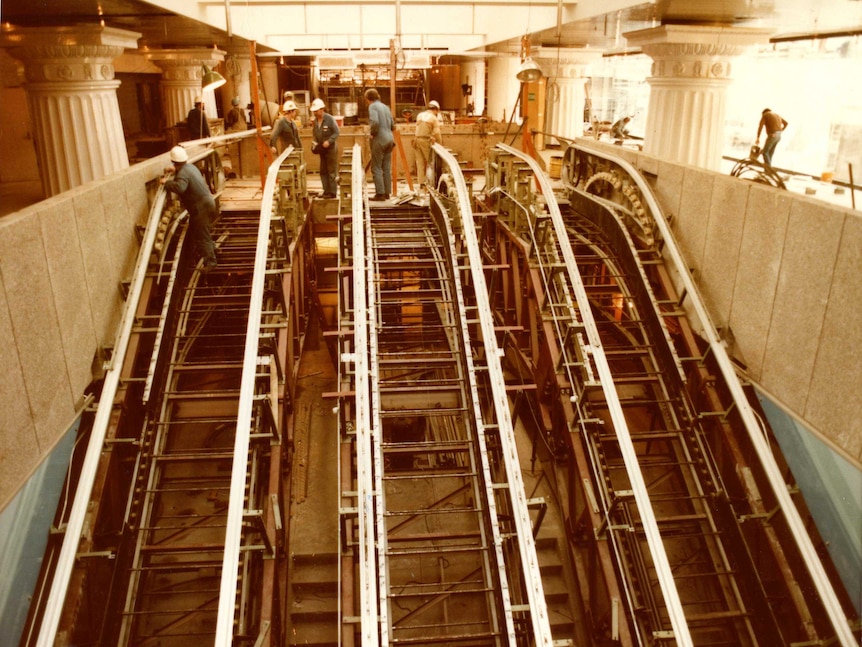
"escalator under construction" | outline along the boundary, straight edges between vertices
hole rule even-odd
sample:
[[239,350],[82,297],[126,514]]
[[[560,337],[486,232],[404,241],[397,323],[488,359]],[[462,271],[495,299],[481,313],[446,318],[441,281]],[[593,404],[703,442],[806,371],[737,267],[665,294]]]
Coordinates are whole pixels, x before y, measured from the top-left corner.
[[[740,382],[689,277],[660,209],[642,178],[622,160],[572,146],[566,151],[561,181],[554,186],[533,159],[503,144],[488,153],[483,191],[473,195],[453,154],[438,145],[432,151],[437,182],[427,197],[376,204],[368,199],[360,148],[347,152],[337,210],[328,214],[308,199],[302,151],[286,150],[270,167],[264,187],[248,189],[253,199],[231,200],[212,150],[192,157],[223,199],[214,232],[220,265],[208,273],[196,265],[185,239],[184,212],[157,189],[118,337],[70,469],[76,490],[59,510],[21,647],[83,645],[143,647],[317,645],[540,646],[747,646],[859,644],[859,619],[781,457],[773,454],[753,396]],[[330,392],[312,404],[332,409],[331,423],[308,430],[308,388],[300,368],[321,339],[334,370]],[[312,526],[292,487],[300,471],[312,490],[331,477],[336,493],[313,513],[338,522]],[[331,587],[317,573],[303,583],[299,543],[322,556],[332,550]],[[332,473],[310,463],[307,444],[327,442]],[[299,589],[324,598],[300,608]]]

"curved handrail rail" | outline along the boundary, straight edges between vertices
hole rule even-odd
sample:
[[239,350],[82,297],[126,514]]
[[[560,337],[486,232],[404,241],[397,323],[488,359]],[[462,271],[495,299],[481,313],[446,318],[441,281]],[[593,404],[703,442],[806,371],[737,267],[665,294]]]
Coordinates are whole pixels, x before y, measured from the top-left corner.
[[269,242],[269,232],[272,215],[274,196],[280,165],[294,149],[290,145],[268,168],[261,204],[245,344],[233,454],[229,500],[220,587],[214,647],[232,647],[234,639],[233,633],[236,589],[242,534],[242,525],[245,503],[246,476],[258,361],[258,353]]
[[673,263],[700,324],[705,338],[726,383],[778,503],[792,532],[795,542],[842,647],[854,647],[856,642],[842,606],[803,522],[798,510],[792,500],[782,473],[762,432],[757,417],[748,401],[725,346],[713,324],[704,302],[686,264],[665,216],[650,187],[633,165],[624,159],[594,148],[574,144],[574,148],[614,163],[627,172],[640,191],[664,240],[664,251]]
[[574,254],[563,219],[550,182],[533,158],[505,144],[497,144],[501,149],[520,158],[528,164],[538,181],[546,202],[557,239],[562,252],[570,282],[573,288],[593,358],[629,478],[634,497],[640,513],[646,539],[650,550],[677,644],[683,646],[693,646],[693,642],[667,555],[661,537],[656,518],[619,397],[591,308],[589,300]]
[[512,493],[512,513],[518,535],[518,548],[532,619],[534,645],[551,646],[553,641],[532,529],[532,525],[525,499],[525,486],[522,477],[504,377],[500,361],[502,351],[497,343],[479,245],[466,184],[457,159],[440,144],[434,144],[431,149],[448,167],[456,188],[456,195],[474,288],[479,324],[481,328],[489,379],[496,415],[502,453],[507,477]]
[[[51,647],[54,643],[76,558],[76,554],[99,465],[100,457],[109,427],[123,367],[126,358],[151,256],[158,233],[160,221],[168,196],[165,186],[159,186],[149,214],[143,238],[138,253],[128,293],[115,340],[111,357],[106,367],[99,403],[94,418],[86,453],[78,477],[78,485],[65,529],[65,533],[58,557],[36,643],[37,647]],[[214,153],[211,149],[193,154],[189,159],[189,163],[197,162]]]

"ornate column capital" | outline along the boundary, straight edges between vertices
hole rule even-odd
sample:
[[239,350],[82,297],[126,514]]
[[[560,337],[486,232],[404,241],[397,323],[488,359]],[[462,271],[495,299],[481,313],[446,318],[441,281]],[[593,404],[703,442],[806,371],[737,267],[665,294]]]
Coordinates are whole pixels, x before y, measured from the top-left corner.
[[195,83],[200,84],[203,75],[202,68],[204,64],[211,68],[224,60],[226,52],[222,50],[205,48],[191,48],[183,49],[145,50],[143,55],[163,71],[163,79],[167,81],[175,81]]
[[79,82],[89,82],[110,81],[114,79],[114,59],[123,54],[125,49],[136,49],[140,33],[96,25],[80,25],[65,27],[12,27],[4,30],[0,36],[0,46],[6,47],[11,55],[24,63],[25,77],[28,83]]
[[552,78],[558,81],[573,81],[585,79],[590,73],[590,67],[602,58],[602,54],[599,50],[565,48],[558,50],[551,48],[547,48],[532,57],[539,64],[545,77]]
[[7,47],[10,55],[22,61],[24,65],[30,115],[35,147],[45,194],[50,196],[125,168],[129,165],[116,91],[121,82],[114,78],[114,59],[122,55],[127,48],[136,48],[140,33],[94,25],[77,25],[68,27],[4,28],[0,37],[0,45]]
[[716,170],[720,168],[725,114],[726,92],[731,80],[731,60],[758,43],[767,42],[770,30],[717,25],[683,25],[670,24],[624,34],[629,44],[639,48],[653,59],[651,76],[647,80],[651,86],[644,145],[645,153],[670,160]]
[[166,123],[170,126],[184,121],[196,97],[201,97],[209,114],[217,115],[214,93],[202,91],[203,65],[214,68],[225,59],[226,52],[215,48],[183,48],[181,49],[156,49],[143,51],[144,56],[162,70],[161,86],[164,112]]
[[651,74],[653,78],[672,79],[676,78],[687,81],[702,79],[721,81],[729,79],[731,71],[731,58],[741,55],[754,45],[767,42],[771,30],[766,29],[708,25],[663,25],[658,27],[626,33],[625,37],[630,45],[641,48],[643,52],[653,59]]

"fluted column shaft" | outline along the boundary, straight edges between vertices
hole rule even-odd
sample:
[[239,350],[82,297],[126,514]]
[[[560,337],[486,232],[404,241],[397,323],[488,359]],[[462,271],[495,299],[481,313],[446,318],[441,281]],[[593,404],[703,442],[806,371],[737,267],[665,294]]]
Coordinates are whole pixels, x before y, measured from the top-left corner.
[[54,195],[128,167],[129,163],[116,91],[120,84],[114,77],[113,61],[127,48],[135,48],[141,34],[133,32],[93,25],[55,28],[15,28],[3,34],[3,44],[9,47],[10,54],[24,63],[28,101],[36,151],[45,196]]
[[584,110],[586,99],[586,82],[590,72],[590,65],[601,58],[601,51],[548,50],[554,55],[538,57],[537,61],[547,78],[546,114],[544,131],[570,139],[583,136]]
[[731,63],[733,58],[743,53],[753,45],[768,40],[769,31],[755,28],[685,25],[663,25],[659,27],[624,34],[630,45],[639,46],[653,61],[651,77],[647,79],[651,87],[643,152],[668,160],[715,170],[720,168],[723,147],[727,89],[731,81]]
[[203,65],[214,68],[223,60],[225,52],[215,49],[197,48],[192,49],[152,50],[145,54],[152,62],[162,70],[161,87],[164,113],[167,127],[171,127],[186,121],[189,112],[193,107],[195,98],[200,96],[204,103],[204,111],[208,118],[216,118],[218,114],[214,93],[210,91],[202,92]]

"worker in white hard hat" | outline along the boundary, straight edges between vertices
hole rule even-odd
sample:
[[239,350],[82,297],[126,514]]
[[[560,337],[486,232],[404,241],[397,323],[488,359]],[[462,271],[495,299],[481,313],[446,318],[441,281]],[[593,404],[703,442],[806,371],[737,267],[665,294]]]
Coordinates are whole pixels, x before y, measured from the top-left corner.
[[276,122],[273,128],[270,139],[270,145],[273,153],[282,153],[288,146],[292,146],[296,150],[302,150],[302,144],[300,134],[297,126],[295,120],[298,108],[294,101],[288,100],[283,105],[282,114]]
[[199,95],[194,100],[194,106],[189,112],[187,118],[187,123],[190,133],[191,140],[195,140],[203,138],[207,138],[211,136],[207,118],[205,114],[202,99]]
[[213,195],[198,168],[193,164],[189,164],[187,151],[180,145],[172,147],[169,158],[173,165],[166,168],[166,175],[161,178],[160,182],[167,190],[177,194],[183,206],[189,213],[189,237],[202,258],[203,271],[207,272],[217,265],[214,242],[211,236],[211,227],[218,214],[218,209]]
[[320,156],[320,174],[323,191],[323,198],[329,199],[337,197],[338,183],[338,150],[337,141],[340,131],[334,117],[326,112],[324,102],[318,98],[312,102],[310,108],[314,116],[313,127],[312,152]]
[[428,184],[433,184],[433,178],[428,175],[434,171],[428,167],[430,156],[431,146],[435,143],[442,143],[442,134],[439,115],[440,105],[435,99],[428,103],[428,108],[420,113],[416,119],[416,128],[413,143],[416,158],[417,178],[421,188],[425,189]]

